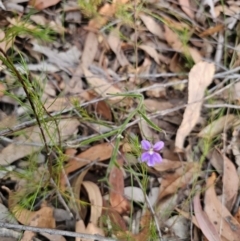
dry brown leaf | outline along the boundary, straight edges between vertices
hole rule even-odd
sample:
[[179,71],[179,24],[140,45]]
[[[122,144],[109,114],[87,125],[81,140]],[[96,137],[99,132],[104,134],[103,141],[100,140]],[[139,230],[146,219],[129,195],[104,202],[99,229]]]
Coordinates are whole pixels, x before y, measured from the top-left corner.
[[56,22],[58,21],[50,21],[47,19],[46,19],[44,15],[40,14],[35,14],[30,16],[30,19],[37,24],[44,26],[48,25],[48,27],[49,27],[55,31],[56,32],[60,34],[64,34],[65,30],[65,29],[60,21]]
[[211,177],[207,179],[207,189],[205,193],[205,199],[204,201],[205,205],[205,209],[204,209],[213,225],[214,225],[219,235],[221,235],[225,238],[230,241],[234,241],[239,240],[240,232],[240,225],[233,217],[226,207],[222,205],[221,201],[219,201],[214,188],[214,184],[216,179],[216,175],[214,172]]
[[174,32],[168,27],[165,25],[164,24],[165,31],[164,35],[165,35],[166,40],[171,47],[175,50],[179,52],[183,53],[187,55],[190,55],[196,64],[202,60],[202,57],[200,53],[197,49],[190,47],[186,46],[188,45],[183,45],[178,35]]
[[184,49],[186,50],[184,51],[187,51],[184,53],[190,55],[195,63],[197,63],[201,62],[203,58],[199,51],[195,48],[189,47]]
[[96,55],[98,47],[98,41],[97,36],[95,33],[91,32],[90,31],[87,35],[84,45],[84,47],[83,52],[81,57],[81,61],[78,65],[78,66],[75,70],[67,86],[65,91],[74,94],[83,92],[83,88],[82,79],[79,77],[83,75],[82,65],[86,66],[88,68],[89,65],[91,65]]
[[157,36],[161,39],[164,40],[164,35],[163,31],[158,23],[151,17],[142,13],[139,16],[149,31],[153,34]]
[[[73,158],[71,158],[65,168],[65,171],[66,175],[81,168],[90,163],[94,161],[103,161],[108,159],[111,157],[113,150],[113,145],[112,145],[109,143],[102,143],[97,145],[96,145],[83,152],[79,154]],[[61,180],[61,186],[63,190],[65,189],[66,181],[65,177],[66,176],[62,175]]]
[[192,19],[194,19],[194,14],[190,5],[189,0],[179,0],[179,3],[183,11]]
[[[21,142],[23,143],[22,145],[12,143],[10,144],[1,151],[0,156],[0,165],[8,165],[17,160],[35,152],[41,149],[41,146],[37,146],[25,145],[24,144],[24,142],[33,143],[39,143],[43,144],[41,133],[38,126],[34,126],[36,127],[26,129],[25,132],[26,135],[22,135],[19,137],[14,139],[14,141]],[[71,119],[63,119],[59,121],[58,122],[58,126],[60,133],[61,139],[62,141],[67,139],[76,131],[79,124],[79,120],[73,118]],[[58,135],[56,129],[55,123],[53,122],[48,122],[46,124],[48,132],[45,132],[46,140],[49,143],[57,143],[58,141]]]
[[[103,200],[104,206],[103,211],[103,215],[104,215],[110,218],[111,222],[113,225],[113,226],[117,227],[117,230],[120,230],[124,232],[127,231],[127,227],[122,215],[121,216],[118,212],[111,208],[107,202],[108,201]],[[116,231],[114,228],[113,232],[115,233]]]
[[183,120],[177,132],[175,143],[176,148],[179,149],[176,151],[182,151],[184,146],[184,141],[185,139],[199,120],[201,108],[205,91],[205,90],[209,85],[212,81],[215,69],[214,65],[206,62],[200,62],[195,64],[191,70],[189,74],[188,98],[188,105],[185,110],[183,117]]
[[26,209],[24,209],[20,206],[18,205],[12,206],[11,204],[10,209],[12,213],[13,213],[16,218],[21,224],[28,225],[32,224],[33,225],[36,227],[47,228],[54,228],[56,227],[55,220],[53,214],[53,208],[49,207],[47,207],[44,203],[39,211],[30,211]]
[[240,10],[240,6],[236,6],[232,5],[229,7],[226,5],[219,5],[214,8],[214,9],[216,17],[218,17],[221,12],[225,14],[223,15],[229,16],[233,16],[237,14],[239,14]]
[[121,168],[123,165],[124,159],[123,161],[122,157],[118,156],[117,161],[119,167],[118,167],[114,165],[110,171],[109,180],[110,189],[109,196],[110,203],[114,210],[115,210],[121,214],[126,213],[128,213],[130,209],[130,204],[128,200],[124,197],[124,180],[123,173],[121,169]]
[[211,139],[215,137],[221,133],[222,133],[225,128],[225,131],[232,127],[233,124],[236,119],[235,115],[231,114],[227,114],[229,115],[223,116],[212,122],[208,125],[202,129],[198,135],[198,137],[207,138]]
[[237,212],[234,216],[234,217],[238,222],[239,224],[240,222],[240,208],[238,208]]
[[66,240],[63,236],[56,234],[41,233],[40,234],[45,237],[50,241],[66,241]]
[[[6,89],[4,84],[2,83],[0,83],[0,97],[3,97],[4,95],[4,93]],[[0,63],[1,65],[1,60]]]
[[140,224],[142,229],[140,230],[142,231],[135,235],[134,234],[133,239],[136,241],[144,241],[148,240],[150,232],[150,227],[152,219],[152,216],[148,209],[146,212],[141,218]]
[[95,29],[99,29],[107,23],[108,19],[114,15],[115,14],[115,10],[114,6],[108,3],[105,3],[101,8],[99,11],[99,16],[95,17],[94,19],[90,20],[88,26],[91,28]]
[[70,69],[75,67],[79,62],[79,58],[81,55],[81,53],[77,47],[73,45],[68,50],[64,51],[55,51],[50,48],[51,47],[40,45],[36,40],[32,40],[31,42],[33,46],[32,49],[33,50],[39,53],[41,53],[47,56],[47,62],[51,63],[55,65],[66,72],[71,73]]
[[223,203],[230,212],[231,212],[236,200],[238,194],[239,182],[239,177],[235,166],[231,160],[224,155],[223,154],[223,159],[224,165],[223,163],[224,168],[223,177],[223,196],[224,201]]
[[[77,200],[80,200],[80,194],[81,188],[83,181],[83,180],[85,176],[89,170],[89,168],[87,168],[87,169],[81,172],[80,175],[79,175],[72,180],[72,186],[73,194],[75,198],[75,200],[70,200],[69,202],[69,206],[73,211],[75,207],[76,205],[77,207],[79,212],[81,209],[80,202]],[[80,217],[84,218],[83,216]]]
[[36,235],[37,234],[31,231],[25,231],[23,235],[23,236],[20,241],[29,241],[33,240],[33,239]]
[[144,99],[144,105],[147,111],[152,112],[160,111],[169,109],[173,108],[173,105],[167,101],[163,101],[152,99]]
[[157,64],[160,64],[159,57],[158,53],[157,52],[153,47],[147,45],[143,45],[143,44],[139,46],[139,48],[145,51],[150,57],[154,59]]
[[201,230],[206,237],[207,237],[208,241],[221,241],[221,239],[216,230],[214,226],[210,221],[208,217],[204,211],[203,212],[202,207],[200,201],[200,193],[196,194],[193,200],[194,213],[195,213],[196,218]]
[[93,61],[96,55],[98,48],[98,42],[97,35],[95,33],[91,32],[90,31],[87,35],[84,46],[83,53],[81,59],[83,65],[87,68],[88,68],[90,64],[92,64]]
[[167,196],[175,193],[180,189],[185,187],[193,181],[196,174],[197,173],[199,173],[200,168],[199,164],[195,163],[185,163],[187,164],[183,165],[176,170],[175,173],[166,175],[163,179],[161,184],[159,193],[158,202],[162,199]]
[[87,226],[86,230],[88,234],[97,235],[105,236],[104,231],[100,228],[95,225],[96,224],[91,223],[90,222]]
[[217,149],[214,149],[211,155],[210,159],[211,163],[221,175],[223,172],[223,195],[223,203],[228,209],[230,212],[232,209],[238,194],[239,180],[238,174],[236,169],[235,166],[230,159],[229,159]]
[[91,209],[90,222],[94,224],[95,225],[97,225],[99,217],[100,217],[102,213],[102,209],[103,203],[102,196],[99,187],[94,183],[90,181],[84,181],[82,184],[82,185],[85,189],[88,195],[88,199],[89,199],[91,205]]
[[201,33],[198,35],[202,38],[205,37],[210,36],[223,30],[224,29],[224,25],[222,24],[217,24],[216,26],[212,27],[209,28],[205,30]]
[[10,41],[5,40],[7,39],[4,40],[5,36],[5,34],[3,30],[1,28],[0,31],[0,48],[6,53],[7,51],[11,46],[14,41],[14,39]]
[[167,92],[166,93],[166,89],[167,88],[163,87],[157,86],[159,87],[156,87],[152,89],[150,89],[146,91],[146,95],[150,97],[161,98],[166,98]]
[[[86,233],[86,228],[84,223],[83,220],[80,220],[76,222],[75,227],[75,231],[79,233]],[[75,241],[82,241],[84,240],[79,237],[77,237],[76,236]]]
[[200,229],[200,227],[197,220],[195,216],[191,214],[177,208],[175,208],[179,213],[180,214],[187,219],[189,219],[194,225]]
[[[93,104],[94,111],[96,111],[98,115],[104,118],[109,121],[112,121],[112,114],[110,106],[105,102],[107,101],[101,100],[103,101],[99,101]],[[92,94],[92,96],[90,93],[90,99],[95,99],[96,97],[96,96]]]
[[121,5],[125,4],[130,0],[115,0],[117,1],[113,1],[112,4],[106,3],[101,7],[98,13],[98,16],[91,20],[89,22],[88,26],[91,28],[95,29],[99,29],[106,24],[109,18],[113,17],[115,13],[118,8],[121,8]]
[[[83,221],[84,220],[80,220],[76,222],[75,227],[75,231],[79,233],[90,234],[94,234],[92,235],[97,234],[103,236],[105,236],[103,230],[99,228],[95,225],[91,223],[88,224],[87,227],[85,225]],[[85,239],[77,237],[76,236],[75,241],[92,241],[92,239]]]
[[[85,76],[89,84],[97,93],[103,97],[109,97],[111,96],[107,94],[120,94],[121,92],[121,90],[116,87],[111,83],[109,83],[104,79],[95,75],[88,70],[85,66],[82,66],[84,73]],[[114,96],[109,99],[110,102],[115,103],[120,101],[124,98],[120,96]]]
[[153,167],[154,169],[160,172],[168,171],[172,171],[182,166],[182,163],[179,161],[172,161],[167,159],[163,159],[161,163],[157,164]]
[[89,149],[79,154],[74,158],[69,161],[67,165],[65,170],[67,174],[68,174],[79,169],[80,168],[92,162],[97,160],[99,161],[103,161],[108,159],[111,157],[113,149],[113,145],[110,144],[112,143],[102,143],[100,144],[99,144],[89,148]]
[[179,51],[181,52],[182,50],[182,43],[179,38],[179,36],[168,27],[164,25],[165,32],[164,34],[167,42],[174,50]]
[[117,59],[122,67],[130,65],[129,64],[129,63],[123,52],[122,48],[121,47],[121,41],[119,37],[119,31],[116,30],[118,29],[113,29],[110,33],[108,37],[108,43],[113,52],[116,54]]
[[0,128],[1,130],[9,128],[9,129],[14,126],[18,124],[18,122],[17,115],[11,114],[13,115],[6,115],[4,112],[0,111]]
[[51,6],[53,6],[57,4],[57,3],[61,1],[59,0],[30,0],[28,4],[39,10],[42,10]]
[[139,128],[141,133],[142,139],[150,139],[155,140],[159,138],[157,133],[155,132],[154,131],[149,125],[146,120],[145,120],[141,118],[140,117],[140,121],[138,123]]

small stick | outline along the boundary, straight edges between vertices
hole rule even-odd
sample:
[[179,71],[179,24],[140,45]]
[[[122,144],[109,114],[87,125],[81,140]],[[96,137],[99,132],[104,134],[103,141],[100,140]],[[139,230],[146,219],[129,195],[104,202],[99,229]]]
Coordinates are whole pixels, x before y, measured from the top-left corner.
[[22,225],[12,224],[8,223],[4,223],[0,222],[0,227],[3,228],[10,228],[17,229],[25,231],[30,231],[40,233],[46,233],[54,235],[59,235],[71,237],[76,237],[94,240],[105,241],[115,241],[117,240],[112,238],[108,238],[98,235],[94,235],[81,233],[66,231],[54,229],[42,228],[35,227]]

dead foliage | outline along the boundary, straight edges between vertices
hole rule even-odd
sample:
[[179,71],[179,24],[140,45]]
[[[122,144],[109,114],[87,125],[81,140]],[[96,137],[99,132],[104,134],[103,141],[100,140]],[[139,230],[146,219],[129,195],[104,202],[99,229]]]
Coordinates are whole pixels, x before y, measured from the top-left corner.
[[[9,229],[0,229],[0,240],[7,237],[24,241],[32,240],[73,241],[73,236],[59,234],[59,230],[73,231],[77,233],[86,234],[85,238],[75,237],[76,241],[98,240],[180,240],[237,241],[240,235],[239,186],[240,162],[240,131],[239,110],[240,96],[239,67],[240,63],[239,24],[240,4],[236,1],[194,1],[188,0],[166,1],[91,0],[87,1],[33,0],[0,0],[0,167],[0,223],[37,227],[39,232],[26,230],[22,233]],[[160,152],[162,161],[152,167],[142,158],[141,140],[149,140],[153,145],[163,140],[164,146]],[[147,155],[153,155],[157,153],[153,146],[144,150]],[[40,228],[51,228],[54,234],[43,232]]]

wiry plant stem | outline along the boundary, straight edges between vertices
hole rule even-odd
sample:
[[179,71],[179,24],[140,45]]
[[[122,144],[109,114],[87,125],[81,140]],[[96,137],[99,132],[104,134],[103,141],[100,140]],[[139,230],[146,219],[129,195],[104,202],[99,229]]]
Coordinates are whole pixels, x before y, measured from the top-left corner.
[[44,132],[43,127],[37,112],[36,108],[32,99],[31,94],[24,80],[18,70],[17,70],[12,62],[1,48],[0,47],[0,51],[5,58],[5,61],[10,65],[12,70],[18,79],[22,86],[30,104],[36,119],[36,121],[38,125],[43,139],[44,145],[46,149],[47,155],[47,161],[50,178],[51,178],[52,174],[52,165],[50,157],[49,159],[50,153],[50,151],[48,146],[46,137]]

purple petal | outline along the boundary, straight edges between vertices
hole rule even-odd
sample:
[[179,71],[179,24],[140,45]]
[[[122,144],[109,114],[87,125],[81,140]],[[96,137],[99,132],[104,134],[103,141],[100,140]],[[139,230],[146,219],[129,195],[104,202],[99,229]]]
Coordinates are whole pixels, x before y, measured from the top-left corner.
[[153,150],[156,151],[160,151],[164,146],[164,142],[161,141],[157,142],[155,145],[154,143]]
[[141,161],[144,162],[148,162],[150,160],[151,156],[148,152],[143,152],[145,153],[142,153],[141,157]]
[[159,153],[152,153],[154,154],[150,155],[150,158],[148,162],[147,161],[148,166],[153,166],[158,163],[162,162],[162,158]]
[[148,159],[147,165],[151,167],[155,165],[153,157],[153,155],[151,155],[149,161]]
[[150,149],[152,146],[150,142],[146,140],[142,140],[141,143],[141,145],[142,149],[147,151],[150,150]]

